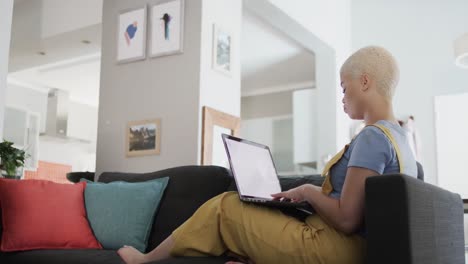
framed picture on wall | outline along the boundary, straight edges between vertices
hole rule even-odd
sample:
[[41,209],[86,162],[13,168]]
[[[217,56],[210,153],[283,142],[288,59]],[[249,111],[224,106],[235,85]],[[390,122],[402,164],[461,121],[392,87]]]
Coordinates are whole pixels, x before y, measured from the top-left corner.
[[215,165],[229,168],[229,164],[221,136],[222,133],[235,136],[239,136],[240,128],[240,118],[214,109],[206,106],[203,106],[203,115],[202,119],[203,124],[202,133],[202,149],[201,147],[202,154],[201,165]]
[[151,120],[147,120],[128,122],[126,130],[126,156],[130,157],[148,155],[159,155],[161,147],[161,119],[153,119]]
[[151,7],[151,33],[150,56],[155,57],[174,54],[183,52],[183,42],[184,20],[184,0],[172,0],[156,4]]
[[232,37],[230,33],[224,29],[215,24],[213,26],[213,53],[212,60],[213,58],[212,64],[214,69],[230,76],[232,71]]
[[122,11],[118,17],[117,44],[117,62],[122,63],[144,59],[146,55],[145,49],[146,47],[146,29],[147,9],[145,5],[144,7],[136,9]]

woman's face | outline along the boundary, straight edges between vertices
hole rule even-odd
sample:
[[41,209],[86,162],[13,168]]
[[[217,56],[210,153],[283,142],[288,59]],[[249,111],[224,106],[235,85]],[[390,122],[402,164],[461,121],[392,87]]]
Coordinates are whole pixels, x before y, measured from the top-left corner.
[[355,119],[360,120],[364,119],[364,110],[362,86],[360,78],[354,78],[348,74],[341,74],[341,85],[343,93],[343,100],[342,100],[344,111],[351,119]]

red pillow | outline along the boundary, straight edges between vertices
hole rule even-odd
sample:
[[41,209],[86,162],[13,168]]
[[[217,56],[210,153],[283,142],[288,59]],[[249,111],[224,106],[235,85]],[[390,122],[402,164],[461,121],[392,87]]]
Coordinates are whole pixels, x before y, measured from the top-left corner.
[[0,179],[0,205],[2,212],[2,220],[3,232],[0,250],[5,252],[38,249],[80,249],[84,248],[103,249],[93,234],[87,219],[84,204],[84,190],[87,184],[83,182],[76,184],[60,184],[48,181],[38,180],[20,180]]

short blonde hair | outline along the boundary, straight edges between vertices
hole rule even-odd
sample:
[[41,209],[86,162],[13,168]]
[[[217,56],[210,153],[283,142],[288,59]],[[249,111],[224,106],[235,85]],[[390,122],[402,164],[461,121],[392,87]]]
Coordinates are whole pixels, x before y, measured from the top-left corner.
[[355,78],[359,77],[364,74],[367,74],[371,78],[375,80],[380,93],[388,98],[392,98],[399,80],[399,69],[396,61],[392,54],[384,48],[376,46],[369,46],[360,49],[351,55],[343,64],[340,71],[341,74],[350,74]]

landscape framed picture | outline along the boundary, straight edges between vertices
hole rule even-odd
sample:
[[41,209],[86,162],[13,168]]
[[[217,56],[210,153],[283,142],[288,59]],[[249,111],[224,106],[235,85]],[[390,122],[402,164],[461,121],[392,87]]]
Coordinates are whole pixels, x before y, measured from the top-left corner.
[[230,76],[231,76],[232,68],[231,59],[232,61],[232,37],[230,33],[218,25],[214,24],[213,27],[213,54],[212,58],[213,58],[212,64],[214,69]]
[[130,157],[148,155],[159,155],[161,147],[161,119],[152,119],[150,120],[132,121],[127,124],[126,133],[126,156]]
[[124,63],[144,59],[146,56],[146,32],[147,8],[145,6],[141,8],[121,11],[118,18],[117,43],[117,63]]
[[173,0],[161,2],[155,5],[151,6],[151,23],[150,27],[151,32],[150,51],[150,57],[155,57],[169,55],[183,52],[183,42],[184,20],[184,0]]

